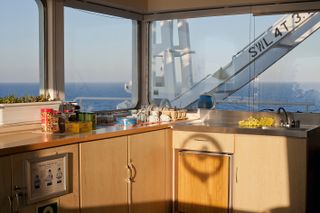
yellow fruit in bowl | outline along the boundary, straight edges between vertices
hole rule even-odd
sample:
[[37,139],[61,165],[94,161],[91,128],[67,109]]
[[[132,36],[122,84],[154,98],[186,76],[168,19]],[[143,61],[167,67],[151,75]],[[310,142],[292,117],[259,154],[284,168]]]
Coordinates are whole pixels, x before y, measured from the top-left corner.
[[273,117],[268,117],[264,116],[264,117],[257,118],[253,116],[250,116],[248,119],[242,120],[238,122],[238,123],[240,127],[253,128],[261,127],[266,126],[268,127],[273,126],[275,121]]

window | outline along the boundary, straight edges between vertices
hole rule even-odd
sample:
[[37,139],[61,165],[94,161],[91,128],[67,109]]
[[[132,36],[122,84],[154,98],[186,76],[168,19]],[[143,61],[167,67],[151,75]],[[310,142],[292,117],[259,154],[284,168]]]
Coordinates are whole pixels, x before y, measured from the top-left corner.
[[320,58],[319,47],[320,32],[318,32],[320,15],[316,13],[296,13],[290,14],[255,16],[249,14],[175,20],[157,21],[153,22],[151,27],[150,76],[150,100],[157,104],[169,103],[176,107],[196,107],[199,95],[208,92],[216,97],[218,109],[255,111],[267,109],[275,109],[282,105],[290,111],[313,112],[320,112],[320,83],[320,75],[318,71]]
[[195,18],[182,20],[176,20],[156,21],[152,23],[151,30],[152,35],[150,57],[151,63],[151,90],[150,92],[151,100],[158,104],[167,98],[175,107],[186,107],[197,99],[202,91],[209,90],[211,85],[206,83],[202,84],[200,89],[193,90],[191,89],[204,79],[229,63],[235,54],[248,44],[249,40],[249,27],[250,15],[219,16],[215,17]]
[[132,20],[119,17],[86,11],[65,7],[64,11],[65,15],[65,97],[66,101],[77,101],[80,105],[82,110],[87,111],[95,111],[131,108],[135,107],[137,102],[137,88],[138,84],[137,79],[137,22]]
[[40,48],[41,46],[39,37],[42,35],[39,28],[39,15],[42,10],[40,1],[30,0],[20,1],[22,0],[2,0],[0,10],[0,56],[1,60],[0,67],[1,76],[0,81],[0,97],[3,97],[11,95],[19,96],[30,95],[39,95],[40,76],[40,72],[42,71],[40,55]]
[[[320,89],[318,85],[320,84],[320,74],[318,70],[320,66],[320,55],[319,50],[320,32],[317,25],[309,24],[308,20],[304,23],[306,31],[299,32],[299,27],[296,33],[292,34],[293,39],[289,39],[284,38],[280,43],[279,48],[283,51],[287,51],[281,58],[268,66],[264,71],[248,84],[226,99],[224,103],[220,106],[225,109],[231,107],[235,107],[246,110],[252,110],[256,111],[268,109],[276,110],[278,107],[283,106],[289,111],[298,112],[320,112]],[[291,16],[297,17],[297,14],[286,14],[282,16],[260,16],[254,17],[255,26],[257,27],[282,17]],[[234,106],[228,104],[231,100],[240,102]],[[318,14],[314,14],[311,18],[319,20]],[[252,70],[256,71],[260,68],[258,63]],[[288,43],[293,40],[296,43]],[[302,13],[301,18],[306,13]]]

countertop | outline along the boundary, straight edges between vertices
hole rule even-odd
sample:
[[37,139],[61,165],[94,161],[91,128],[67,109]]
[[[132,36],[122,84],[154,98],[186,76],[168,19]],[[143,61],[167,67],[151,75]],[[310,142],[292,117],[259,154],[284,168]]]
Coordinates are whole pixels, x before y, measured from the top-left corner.
[[0,134],[0,156],[10,155],[18,153],[31,151],[48,148],[72,144],[91,141],[105,139],[115,137],[124,136],[146,132],[150,131],[154,131],[169,128],[173,125],[170,123],[159,123],[157,124],[153,124],[143,125],[132,127],[128,127],[113,125],[115,126],[100,126],[95,130],[86,133],[74,134],[61,133],[55,134],[50,134],[42,133],[39,128],[23,130],[15,131],[2,131]]
[[164,129],[171,128],[176,131],[187,131],[202,132],[221,133],[244,134],[250,134],[274,136],[281,136],[303,138],[307,138],[311,132],[320,131],[318,125],[305,125],[300,128],[241,128],[235,124],[206,122],[199,120],[191,120],[191,121],[161,123],[144,125],[132,127],[126,127],[114,125],[115,126],[100,126],[95,130],[86,133],[76,134],[46,134],[41,132],[38,125],[34,125],[33,128],[15,127],[9,131],[4,131],[1,128],[0,135],[0,156],[10,155],[25,152],[73,144],[116,137],[123,136]]
[[293,137],[302,138],[307,138],[309,133],[320,128],[316,125],[303,125],[299,128],[293,128],[273,127],[249,128],[239,127],[238,124],[222,123],[217,123],[199,120],[194,120],[196,121],[192,121],[175,124],[173,127],[173,130],[180,131],[208,132],[215,133],[221,133],[244,134],[252,134],[259,135],[278,136]]

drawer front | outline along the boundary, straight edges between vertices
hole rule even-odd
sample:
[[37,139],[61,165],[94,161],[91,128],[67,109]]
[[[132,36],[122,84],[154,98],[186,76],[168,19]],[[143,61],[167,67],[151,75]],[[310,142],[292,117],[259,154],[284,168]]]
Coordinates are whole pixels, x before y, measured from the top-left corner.
[[230,153],[234,153],[234,134],[214,133],[193,132],[191,131],[173,131],[173,148],[178,149],[193,150],[200,151],[217,152]]

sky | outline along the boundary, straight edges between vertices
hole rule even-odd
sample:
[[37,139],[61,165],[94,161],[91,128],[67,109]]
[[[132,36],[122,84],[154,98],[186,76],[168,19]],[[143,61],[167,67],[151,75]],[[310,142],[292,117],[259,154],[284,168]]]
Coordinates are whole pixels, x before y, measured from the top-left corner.
[[[247,45],[251,41],[262,33],[285,15],[252,16],[248,13],[243,15],[199,18],[189,20],[190,29],[191,49],[197,53],[191,56],[194,57],[193,64],[195,70],[197,70],[197,79],[200,80],[205,76],[223,67],[232,61],[232,57]],[[319,67],[320,69],[320,54],[319,49],[320,31],[317,31],[288,54],[272,66],[259,77],[261,82],[319,82],[320,76]]]
[[[99,15],[65,7],[65,78],[67,82],[126,82],[131,79],[132,59],[133,50],[132,45],[132,30],[135,23],[130,20],[111,16]],[[277,15],[271,16],[254,16],[247,14],[243,15],[189,19],[191,48],[196,53],[192,55],[195,78],[199,80],[206,75],[210,74],[231,61],[232,57],[247,44],[282,16]],[[39,82],[39,56],[38,7],[34,0],[1,0],[0,13],[0,69],[1,75],[0,82]],[[264,81],[289,81],[318,82],[320,78],[318,71],[320,64],[320,57],[319,46],[320,32],[317,32],[306,41],[273,66],[260,77]],[[274,78],[275,74],[279,77]]]
[[131,20],[112,16],[102,15],[98,15],[94,13],[86,12],[70,8],[65,8],[65,74],[66,82],[81,82],[85,81],[90,82],[126,82],[131,79],[133,43],[132,32],[135,23]]
[[1,5],[0,10],[0,69],[1,75],[0,82],[39,82],[39,32],[38,21],[39,17],[37,3],[33,0],[0,0]]

